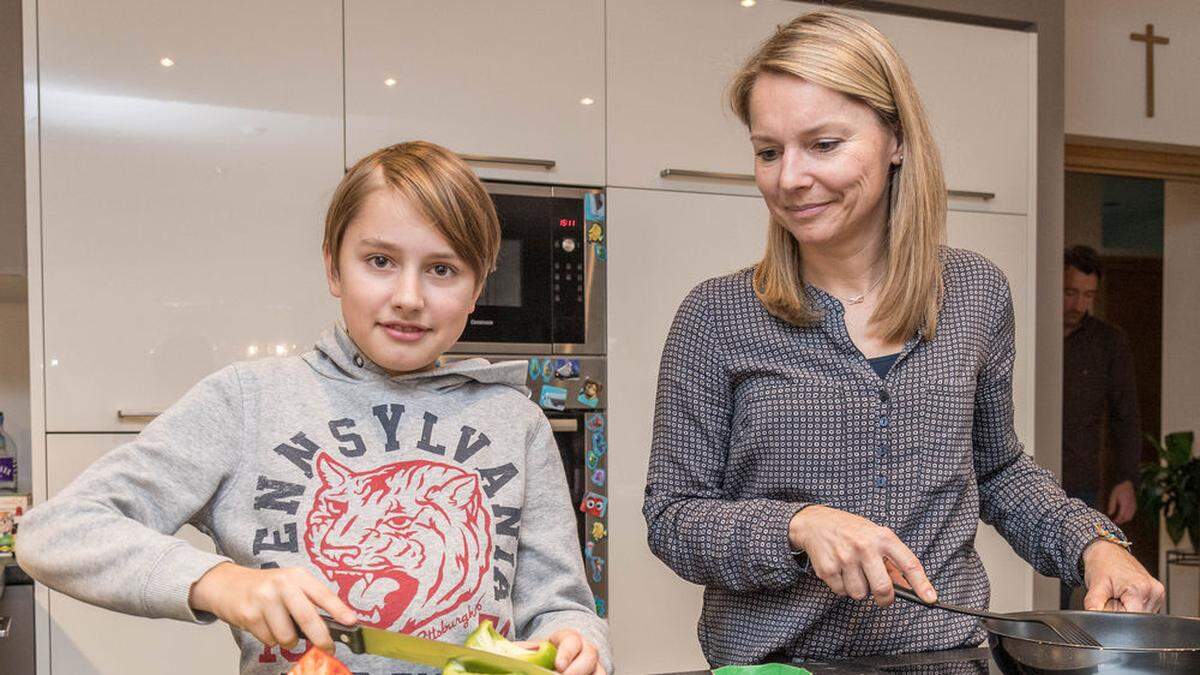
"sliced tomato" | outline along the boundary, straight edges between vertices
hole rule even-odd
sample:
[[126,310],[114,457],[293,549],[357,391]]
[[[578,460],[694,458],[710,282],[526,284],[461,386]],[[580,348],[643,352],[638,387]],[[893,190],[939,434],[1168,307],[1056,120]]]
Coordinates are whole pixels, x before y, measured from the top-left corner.
[[315,647],[310,647],[301,659],[288,673],[288,675],[351,675],[351,671],[335,657]]

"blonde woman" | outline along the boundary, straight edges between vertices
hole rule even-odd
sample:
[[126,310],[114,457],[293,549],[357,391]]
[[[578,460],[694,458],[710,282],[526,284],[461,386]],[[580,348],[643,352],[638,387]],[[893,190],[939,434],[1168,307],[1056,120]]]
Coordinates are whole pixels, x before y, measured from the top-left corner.
[[940,162],[921,103],[903,63],[885,37],[864,21],[824,10],[803,16],[782,27],[753,54],[731,84],[731,106],[748,128],[755,158],[755,178],[771,216],[765,256],[757,266],[697,285],[680,306],[663,353],[644,512],[652,550],[681,577],[707,587],[698,633],[708,661],[719,664],[936,650],[978,645],[985,635],[975,619],[893,603],[892,581],[908,583],[923,597],[983,608],[989,604],[988,580],[973,545],[979,517],[996,527],[1019,554],[1044,574],[1088,585],[1087,607],[1156,611],[1163,589],[1126,551],[1120,530],[1103,515],[1064,495],[1053,477],[1025,455],[1013,429],[1014,314],[1007,281],[994,265],[976,253],[944,247],[946,193]]

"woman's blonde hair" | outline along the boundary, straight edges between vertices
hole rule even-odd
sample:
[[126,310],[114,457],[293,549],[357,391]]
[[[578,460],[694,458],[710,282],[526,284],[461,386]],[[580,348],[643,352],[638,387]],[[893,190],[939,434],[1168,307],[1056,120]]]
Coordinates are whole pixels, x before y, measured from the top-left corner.
[[[868,22],[840,13],[822,10],[800,16],[780,28],[752,54],[730,84],[729,103],[742,122],[750,127],[750,96],[760,73],[789,74],[846,95],[869,106],[903,144],[903,163],[892,170],[889,187],[888,262],[878,302],[871,318],[889,339],[906,340],[920,328],[930,340],[935,332],[942,287],[939,247],[945,239],[946,191],[941,163],[923,107],[904,63],[888,40]],[[813,325],[821,316],[807,301],[803,283],[800,246],[790,232],[772,218],[769,228],[766,252],[754,275],[755,292],[770,314],[800,326]]]
[[335,273],[345,232],[370,195],[381,189],[396,190],[433,225],[476,275],[476,283],[480,288],[495,266],[502,234],[492,200],[473,171],[454,153],[441,146],[425,141],[411,141],[382,148],[361,159],[349,169],[335,190],[326,215],[323,250],[331,256]]

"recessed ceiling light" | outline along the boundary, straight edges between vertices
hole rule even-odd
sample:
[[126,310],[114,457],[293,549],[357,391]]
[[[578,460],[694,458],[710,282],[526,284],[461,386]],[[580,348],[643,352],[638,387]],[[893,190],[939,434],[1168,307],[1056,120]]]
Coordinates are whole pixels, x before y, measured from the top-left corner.
[[580,99],[580,103],[585,106],[590,106],[594,104],[595,100],[589,97],[585,97]]
[[393,78],[388,77],[390,78],[385,79],[384,82],[385,86],[390,87],[392,87],[396,85],[397,81]]
[[752,7],[756,5],[756,0],[741,0],[741,6],[747,8]]
[[163,57],[165,58],[160,59],[160,65],[167,68],[171,67],[176,64],[172,59],[168,57]]

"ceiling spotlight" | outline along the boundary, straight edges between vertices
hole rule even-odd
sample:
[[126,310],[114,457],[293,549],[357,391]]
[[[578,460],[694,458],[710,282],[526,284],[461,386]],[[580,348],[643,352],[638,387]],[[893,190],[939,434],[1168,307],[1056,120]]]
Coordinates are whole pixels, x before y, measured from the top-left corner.
[[176,64],[172,59],[168,57],[163,57],[165,58],[160,59],[160,65],[167,68],[171,67]]
[[580,99],[580,103],[585,106],[590,106],[594,104],[595,100],[589,97],[585,97]]
[[393,87],[396,85],[397,81],[393,78],[388,77],[390,78],[385,79],[384,82],[385,86],[389,87]]
[[756,5],[756,0],[741,0],[740,4],[743,7],[748,8],[752,7]]

